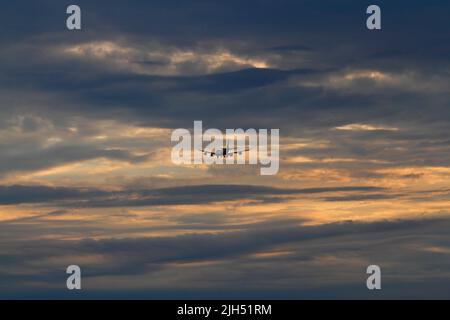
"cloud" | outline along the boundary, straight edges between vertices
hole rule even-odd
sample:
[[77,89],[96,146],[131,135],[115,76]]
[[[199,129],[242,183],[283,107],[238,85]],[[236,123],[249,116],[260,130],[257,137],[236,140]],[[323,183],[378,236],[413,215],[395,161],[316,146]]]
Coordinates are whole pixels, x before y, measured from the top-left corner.
[[312,49],[311,47],[304,45],[278,45],[280,46],[276,46],[269,48],[269,50],[279,52],[283,52],[287,51],[288,52],[307,51],[311,51]]
[[86,195],[95,196],[100,196],[106,194],[99,190],[88,190],[72,188],[40,186],[28,186],[14,185],[12,186],[0,186],[0,203],[4,205],[27,203],[44,203],[49,201],[75,199],[83,199]]
[[93,41],[95,42],[82,43],[67,47],[61,49],[61,54],[80,59],[90,63],[99,63],[106,64],[110,70],[111,68],[121,71],[142,74],[169,75],[187,75],[204,74],[230,71],[234,71],[245,68],[269,68],[270,66],[264,58],[239,55],[222,48],[217,48],[213,50],[203,48],[185,49],[174,47],[163,46],[157,43],[154,43],[145,47],[134,47],[133,44],[128,45],[110,41]]
[[[297,1],[195,1],[108,2],[78,1],[83,13],[81,32],[69,32],[64,26],[66,4],[53,0],[43,0],[38,3],[21,1],[2,3],[0,38],[0,205],[0,296],[57,296],[62,293],[51,288],[65,283],[65,264],[77,262],[86,267],[88,291],[99,298],[124,292],[130,296],[211,297],[223,292],[226,297],[369,297],[364,286],[366,265],[380,262],[390,290],[383,291],[383,297],[448,297],[448,223],[447,219],[328,224],[322,223],[344,219],[375,220],[390,217],[447,217],[450,152],[448,130],[450,124],[449,93],[450,44],[449,3],[409,1],[407,13],[402,2],[382,1],[383,32],[368,32],[364,26],[365,8],[351,0]],[[175,128],[192,128],[193,120],[203,120],[205,128],[281,129],[281,167],[277,177],[259,177],[252,166],[228,167],[175,167],[170,160],[170,132]]]
[[31,171],[49,168],[63,164],[65,164],[92,159],[103,158],[107,158],[122,161],[138,162],[148,159],[148,155],[134,155],[127,150],[115,149],[105,149],[87,145],[74,145],[70,146],[56,146],[34,151],[25,151],[20,154],[4,154],[0,159],[0,173],[14,172],[19,171]]
[[315,188],[294,189],[278,188],[266,186],[240,185],[192,185],[142,190],[134,189],[123,191],[109,191],[94,189],[87,189],[60,187],[34,186],[23,186],[19,185],[7,186],[0,186],[0,204],[7,205],[16,204],[58,202],[59,205],[73,207],[117,207],[150,206],[192,204],[208,204],[216,202],[231,201],[246,199],[257,201],[281,201],[282,197],[303,194],[310,194],[344,192],[370,192],[383,190],[383,188],[367,186],[350,186]]
[[[361,297],[362,290],[352,290],[353,286],[364,283],[366,266],[375,263],[381,265],[383,272],[383,283],[391,289],[380,292],[386,297],[428,297],[429,292],[438,297],[448,294],[446,289],[438,292],[426,286],[422,290],[406,293],[401,288],[406,284],[414,285],[420,279],[430,282],[439,279],[446,283],[447,276],[445,267],[450,261],[445,250],[427,250],[431,247],[448,248],[448,220],[401,220],[370,223],[348,222],[315,226],[305,226],[295,221],[274,221],[246,226],[245,230],[214,234],[197,234],[172,237],[157,237],[126,239],[113,239],[51,242],[43,240],[36,242],[9,243],[8,250],[1,253],[3,274],[0,278],[0,286],[5,286],[20,279],[20,285],[4,296],[23,295],[38,282],[53,292],[52,287],[65,280],[57,274],[65,270],[61,263],[78,264],[82,266],[86,296],[95,292],[102,297],[110,297],[112,287],[124,291],[135,285],[134,279],[146,284],[140,287],[143,296],[160,289],[171,297],[177,297],[176,291],[199,289],[198,296],[204,296],[211,287],[224,289],[227,297],[237,297],[241,291],[235,288],[242,288],[248,297],[256,296],[253,290],[275,287],[276,291],[265,291],[267,297],[273,297],[278,291],[290,296],[315,292],[318,297],[325,297],[331,290],[333,297]],[[410,237],[419,232],[423,236],[412,241]],[[126,283],[122,281],[123,276],[131,276]],[[269,254],[283,250],[285,254]],[[441,257],[438,262],[430,257]],[[151,277],[154,281],[142,281]],[[8,268],[14,264],[14,271]],[[433,269],[433,277],[428,275]],[[35,297],[42,296],[37,292]]]
[[365,124],[361,124],[356,123],[352,124],[349,124],[341,126],[336,127],[333,129],[339,130],[360,131],[398,131],[399,129],[398,128],[386,127],[377,125]]

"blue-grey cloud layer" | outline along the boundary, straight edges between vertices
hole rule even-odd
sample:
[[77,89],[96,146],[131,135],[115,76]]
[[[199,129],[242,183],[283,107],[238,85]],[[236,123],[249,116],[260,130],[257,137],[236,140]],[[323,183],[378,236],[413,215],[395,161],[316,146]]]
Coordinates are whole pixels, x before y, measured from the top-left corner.
[[[8,292],[2,292],[1,297],[32,297],[27,291],[26,283],[41,282],[58,285],[64,281],[64,264],[48,270],[44,261],[55,261],[69,255],[75,263],[85,255],[100,255],[108,262],[101,264],[78,262],[84,265],[84,290],[80,297],[125,297],[129,294],[128,298],[185,298],[189,293],[198,298],[249,298],[256,297],[273,298],[388,298],[397,297],[423,299],[449,297],[447,272],[450,262],[448,253],[431,250],[448,245],[448,220],[435,220],[388,221],[373,223],[354,223],[350,222],[317,226],[301,226],[301,221],[272,221],[268,223],[249,225],[237,232],[203,235],[199,234],[171,237],[92,240],[72,241],[2,242],[2,258],[4,268],[10,266],[11,271],[0,278],[0,287],[24,282]],[[129,292],[99,291],[94,282],[95,277],[143,276],[149,289]],[[370,263],[383,266],[383,290],[374,297],[365,288],[365,269]],[[40,297],[70,297],[62,290],[50,289]],[[275,250],[287,251],[287,255],[259,257],[253,254]],[[170,289],[171,277],[177,274],[179,290]],[[20,272],[14,271],[14,266],[22,264],[25,259],[31,266],[22,266]],[[188,266],[203,261],[214,261],[209,265]],[[210,296],[212,286],[217,290]],[[410,290],[405,290],[406,283],[410,285]]]
[[[319,167],[345,169],[357,178],[383,178],[383,174],[372,169],[411,166],[449,166],[450,88],[450,5],[448,1],[377,1],[382,9],[382,31],[370,32],[365,27],[367,1],[110,1],[76,1],[82,7],[83,29],[80,33],[65,30],[65,3],[53,0],[2,2],[0,13],[0,177],[100,158],[137,164],[152,158],[153,153],[135,155],[124,142],[112,147],[101,141],[81,142],[84,137],[91,136],[98,121],[111,120],[124,124],[170,128],[182,127],[191,128],[194,120],[204,120],[205,127],[232,128],[281,128],[282,138],[307,138],[333,141],[327,149],[307,148],[285,152],[282,157],[350,158],[360,161],[326,164],[315,162],[302,164],[282,163],[286,169],[305,169]],[[101,226],[77,220],[70,224],[63,220],[46,224],[46,218],[69,215],[72,208],[105,208],[182,205],[214,205],[216,201],[247,200],[272,203],[314,192],[328,202],[394,199],[404,195],[393,190],[367,187],[305,188],[280,188],[249,185],[220,184],[143,189],[131,187],[115,192],[92,188],[51,187],[14,185],[0,186],[0,205],[56,206],[59,210],[0,223],[2,241],[0,245],[0,297],[63,297],[61,291],[38,290],[29,283],[64,284],[64,265],[57,266],[59,271],[51,270],[46,263],[69,256],[104,255],[110,264],[90,265],[86,271],[87,280],[100,276],[154,276],[161,281],[143,291],[129,289],[128,295],[138,297],[216,297],[212,288],[221,288],[224,297],[308,298],[313,297],[371,297],[364,287],[365,267],[371,263],[386,266],[383,297],[449,298],[448,220],[387,221],[370,224],[347,223],[311,227],[301,226],[301,221],[286,221],[240,226],[227,226],[222,215],[180,217],[178,229],[217,230],[225,233],[218,234],[91,240]],[[75,139],[52,146],[42,146],[50,132],[62,133],[76,119],[92,124],[81,128]],[[178,270],[176,264],[203,262],[216,259],[217,264],[197,270],[187,266],[179,283],[184,289],[164,286]],[[86,240],[78,241],[43,240],[27,242],[35,232],[42,238],[57,231],[70,235],[84,233]],[[348,131],[335,129],[353,123],[367,123],[397,130]],[[274,249],[290,252],[287,256],[259,258],[251,255]],[[121,293],[96,290],[93,284],[91,297],[118,297]],[[110,53],[95,53],[90,45],[106,44],[114,47]],[[218,51],[233,54],[225,64],[215,67]],[[178,64],[173,58],[179,53],[194,53],[190,59]],[[141,232],[158,231],[157,227],[137,227]],[[261,60],[267,63],[267,68],[255,68]],[[414,179],[414,174],[405,174],[405,179]]]

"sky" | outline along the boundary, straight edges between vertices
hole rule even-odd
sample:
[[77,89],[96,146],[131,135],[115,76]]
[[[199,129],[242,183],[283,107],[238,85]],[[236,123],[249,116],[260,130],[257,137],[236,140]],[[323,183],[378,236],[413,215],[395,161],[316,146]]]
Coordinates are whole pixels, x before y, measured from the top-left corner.
[[[82,30],[68,31],[66,25],[68,2],[52,0],[30,1],[17,0],[0,3],[0,299],[117,299],[450,299],[450,15],[449,1],[377,1],[382,13],[382,30],[372,31],[366,28],[368,1],[251,0],[247,1],[75,1],[82,11]],[[171,134],[177,127],[192,130],[195,120],[202,120],[204,128],[280,129],[280,168],[276,175],[262,176],[258,165],[175,165],[171,160]],[[66,287],[66,267],[78,264],[82,270],[82,291],[69,291]],[[377,264],[382,269],[382,290],[371,291],[366,288],[366,267]]]

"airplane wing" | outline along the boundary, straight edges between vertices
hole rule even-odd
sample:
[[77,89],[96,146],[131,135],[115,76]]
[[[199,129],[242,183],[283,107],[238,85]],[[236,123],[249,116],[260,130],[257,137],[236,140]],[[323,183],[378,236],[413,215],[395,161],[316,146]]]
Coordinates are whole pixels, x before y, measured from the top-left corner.
[[246,148],[248,149],[241,150],[237,150],[232,153],[236,153],[234,154],[239,153],[240,153],[248,151],[250,151],[250,149]]
[[206,156],[206,154],[210,154],[212,156],[217,155],[215,154],[217,153],[206,150],[201,149],[200,151],[202,151]]

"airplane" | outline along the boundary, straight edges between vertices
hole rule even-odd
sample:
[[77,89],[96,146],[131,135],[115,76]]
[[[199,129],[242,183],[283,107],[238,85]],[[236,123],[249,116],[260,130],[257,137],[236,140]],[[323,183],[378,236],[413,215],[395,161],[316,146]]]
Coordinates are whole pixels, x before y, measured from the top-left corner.
[[244,152],[249,151],[251,150],[247,148],[243,150],[233,150],[237,148],[229,148],[228,143],[227,141],[227,144],[225,148],[222,148],[216,151],[210,151],[201,149],[201,151],[205,154],[203,155],[208,155],[208,154],[212,157],[217,156],[217,158],[221,157],[225,157],[232,156],[235,154],[237,154],[241,155],[243,151]]

